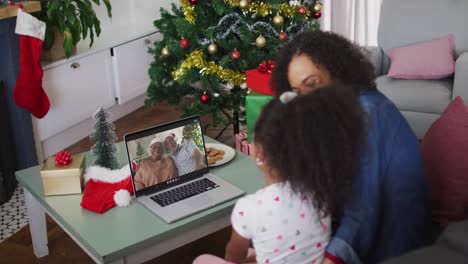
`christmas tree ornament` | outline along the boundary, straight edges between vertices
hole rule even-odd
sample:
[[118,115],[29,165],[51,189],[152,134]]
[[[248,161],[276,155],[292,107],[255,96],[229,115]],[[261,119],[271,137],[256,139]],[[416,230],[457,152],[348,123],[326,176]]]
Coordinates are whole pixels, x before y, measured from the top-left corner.
[[239,7],[243,10],[244,10],[248,9],[249,5],[249,4],[248,0],[240,0],[239,3]]
[[287,39],[288,38],[287,34],[283,31],[281,31],[279,35],[279,39],[283,41]]
[[314,15],[313,15],[315,19],[319,19],[321,17],[322,13],[320,12],[316,12],[318,13],[314,13]]
[[208,103],[210,99],[210,97],[206,92],[206,90],[204,93],[200,95],[200,102],[204,104]]
[[188,0],[191,5],[196,5],[198,2],[198,0]]
[[43,42],[45,35],[46,24],[29,14],[18,8],[15,33],[19,35],[20,57],[19,61],[20,63],[19,74],[14,88],[13,95],[14,100],[17,105],[27,110],[37,118],[42,118],[48,113],[50,106],[50,102],[48,97],[42,86],[43,71],[40,59],[43,47]]
[[212,43],[209,44],[207,50],[208,48],[208,51],[210,54],[214,54],[218,52],[218,49],[217,44],[216,44],[212,42]]
[[313,10],[315,14],[316,13],[321,12],[322,8],[322,4],[318,1],[316,1],[313,6]]
[[241,55],[240,51],[239,51],[236,49],[234,49],[231,54],[231,58],[234,60],[236,60],[240,59]]
[[279,27],[283,25],[284,21],[284,19],[281,15],[277,15],[273,17],[273,23],[274,25]]
[[221,95],[218,93],[214,93],[213,96],[217,98],[218,97]]
[[304,6],[300,6],[298,10],[299,13],[303,15],[305,15],[307,12],[307,8]]
[[190,44],[188,39],[183,37],[182,37],[179,43],[179,44],[181,48],[185,49],[189,48],[189,44]]
[[256,42],[255,42],[257,47],[260,48],[262,48],[266,46],[266,40],[261,34],[260,36],[256,38]]
[[161,49],[161,56],[165,58],[169,57],[171,55],[170,50],[166,47],[165,47]]

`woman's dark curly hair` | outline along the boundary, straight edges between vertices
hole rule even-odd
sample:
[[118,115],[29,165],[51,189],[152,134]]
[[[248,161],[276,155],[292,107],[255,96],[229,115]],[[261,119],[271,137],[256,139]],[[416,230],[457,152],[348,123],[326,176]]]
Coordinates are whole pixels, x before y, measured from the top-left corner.
[[282,92],[292,90],[288,80],[288,68],[291,61],[294,56],[305,54],[316,64],[325,68],[330,74],[333,81],[338,81],[350,87],[358,93],[361,89],[375,89],[375,77],[374,68],[372,64],[364,55],[360,48],[341,36],[334,33],[317,30],[313,31],[306,31],[299,34],[288,43],[283,46],[278,55],[275,62],[275,68],[272,74],[271,81],[271,86],[279,96]]
[[354,176],[358,173],[360,166],[360,153],[365,132],[364,113],[358,98],[352,90],[339,84],[334,84],[303,96],[298,96],[288,103],[284,104],[276,97],[265,106],[256,123],[254,131],[254,144],[262,150],[265,162],[279,180],[289,182],[296,193],[311,194],[316,207],[326,215],[340,218],[345,203],[350,195]]

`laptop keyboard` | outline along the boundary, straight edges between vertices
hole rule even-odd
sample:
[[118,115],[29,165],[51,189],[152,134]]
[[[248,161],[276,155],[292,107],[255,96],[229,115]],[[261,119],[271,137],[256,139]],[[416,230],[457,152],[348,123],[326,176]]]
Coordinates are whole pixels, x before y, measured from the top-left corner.
[[149,197],[154,201],[162,207],[164,207],[171,204],[188,198],[215,188],[219,187],[219,185],[205,178],[198,180],[180,187],[172,189],[168,191]]

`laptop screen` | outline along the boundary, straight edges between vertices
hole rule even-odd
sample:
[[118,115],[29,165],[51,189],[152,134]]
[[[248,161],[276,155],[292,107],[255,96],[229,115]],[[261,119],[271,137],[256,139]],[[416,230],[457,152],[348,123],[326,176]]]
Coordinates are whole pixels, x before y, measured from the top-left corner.
[[138,196],[147,192],[152,192],[178,184],[182,181],[189,180],[208,172],[207,161],[201,125],[199,117],[193,117],[132,133],[125,136],[125,141],[132,174],[135,191]]

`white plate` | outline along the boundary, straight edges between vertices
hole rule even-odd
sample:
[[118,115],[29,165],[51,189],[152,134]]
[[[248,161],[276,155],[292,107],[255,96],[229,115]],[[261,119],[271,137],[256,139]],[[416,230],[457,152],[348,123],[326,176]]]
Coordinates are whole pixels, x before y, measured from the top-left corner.
[[218,143],[205,143],[206,149],[210,148],[215,148],[215,149],[224,151],[225,153],[223,157],[223,159],[217,161],[213,164],[208,166],[213,167],[218,166],[226,163],[230,161],[234,158],[235,154],[235,153],[234,149],[226,145]]

